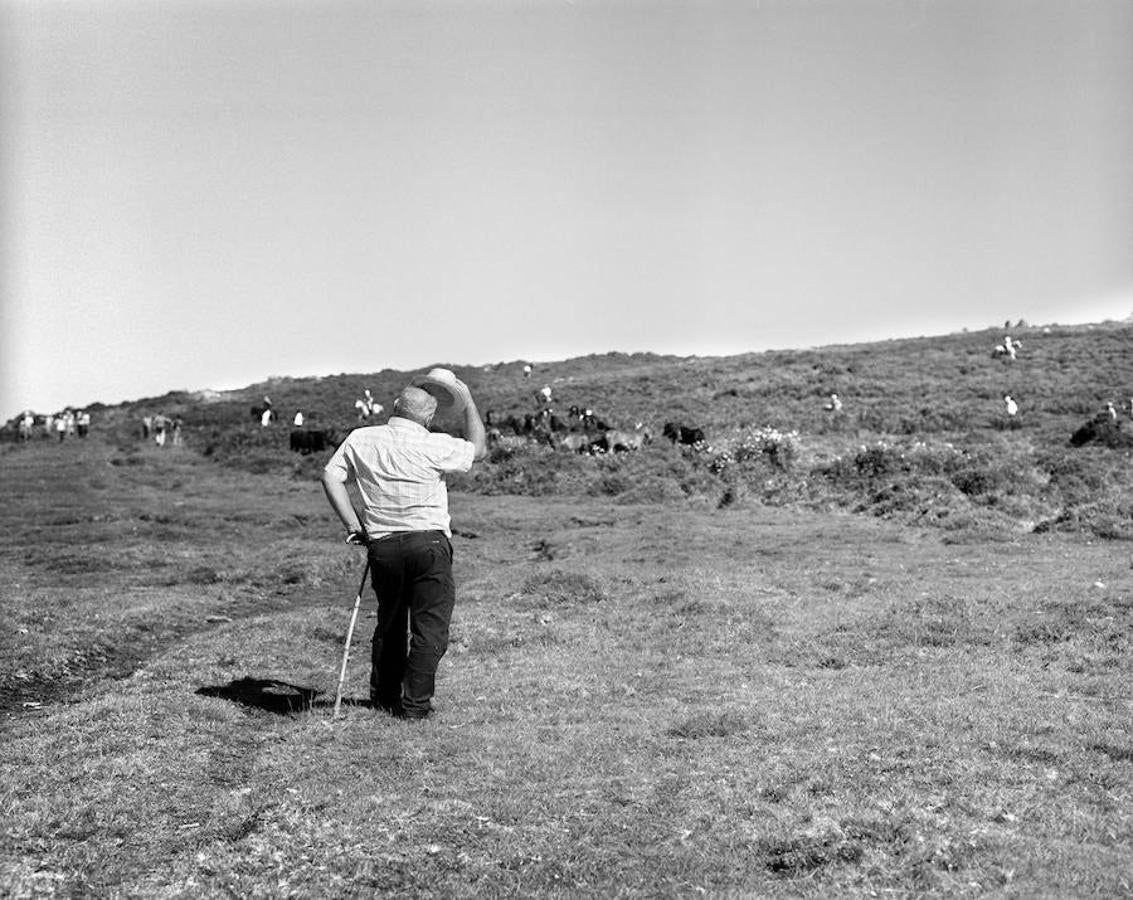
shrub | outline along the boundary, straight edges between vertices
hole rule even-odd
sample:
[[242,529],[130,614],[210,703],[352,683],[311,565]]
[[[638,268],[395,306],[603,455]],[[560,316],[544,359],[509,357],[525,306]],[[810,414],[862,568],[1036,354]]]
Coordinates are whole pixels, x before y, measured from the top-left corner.
[[792,467],[799,456],[800,448],[798,431],[783,432],[767,425],[744,433],[739,439],[725,442],[710,456],[707,466],[713,474],[724,475],[738,465],[755,462],[764,462],[775,468],[786,471]]
[[1068,507],[1055,516],[1040,522],[1032,529],[1037,533],[1060,532],[1087,532],[1104,539],[1113,540],[1133,540],[1133,502],[1106,498],[1101,500]]
[[987,495],[995,491],[1010,488],[1013,476],[1001,469],[973,467],[972,466],[961,470],[951,475],[951,481],[963,494],[973,497]]
[[879,440],[870,445],[862,445],[851,454],[838,456],[819,471],[831,480],[840,483],[859,484],[863,481],[869,482],[888,476],[903,474],[943,475],[956,471],[969,460],[965,452],[948,443],[931,445],[921,441],[898,443]]
[[744,436],[734,450],[736,461],[742,462],[753,459],[765,459],[778,469],[789,470],[798,457],[800,448],[798,431],[783,432],[769,426],[765,426]]

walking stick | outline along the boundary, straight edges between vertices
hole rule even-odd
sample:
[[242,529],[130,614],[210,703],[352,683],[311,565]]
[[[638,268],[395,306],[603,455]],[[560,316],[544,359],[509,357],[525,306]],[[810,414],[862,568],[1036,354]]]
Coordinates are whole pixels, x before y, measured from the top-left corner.
[[364,570],[346,635],[345,643],[333,712],[333,718],[339,718],[343,691],[349,657],[353,631],[356,623],[370,565],[368,553],[367,560]]

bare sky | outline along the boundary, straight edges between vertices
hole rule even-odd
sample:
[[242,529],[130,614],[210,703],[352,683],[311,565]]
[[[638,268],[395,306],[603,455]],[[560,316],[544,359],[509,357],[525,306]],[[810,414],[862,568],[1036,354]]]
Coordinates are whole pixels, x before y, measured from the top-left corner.
[[711,355],[942,333],[1024,319],[1034,324],[1123,318],[1133,312],[1133,4],[1123,0],[705,0],[683,3],[618,0],[250,2],[246,0],[0,0],[0,416],[208,387],[238,387],[264,378],[526,359],[549,360],[609,350]]

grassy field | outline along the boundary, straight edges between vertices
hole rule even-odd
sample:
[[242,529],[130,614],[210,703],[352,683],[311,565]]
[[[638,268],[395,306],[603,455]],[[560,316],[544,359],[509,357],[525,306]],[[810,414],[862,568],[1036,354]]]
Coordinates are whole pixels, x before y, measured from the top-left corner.
[[[1024,342],[1046,361],[1030,370],[1026,420],[1009,430],[997,418],[995,378],[1023,378],[970,352],[971,386],[937,346],[979,347],[983,335],[904,345],[702,361],[615,357],[561,364],[558,383],[621,421],[683,419],[707,426],[715,451],[693,455],[662,444],[620,460],[541,454],[496,459],[452,495],[459,600],[432,719],[412,724],[377,715],[364,704],[374,597],[367,590],[340,720],[330,716],[342,645],[364,559],[345,545],[314,477],[321,458],[292,456],[242,420],[264,386],[209,405],[178,395],[100,411],[88,440],[0,446],[0,587],[7,616],[0,644],[0,895],[17,897],[630,896],[1133,896],[1133,662],[1133,556],[1123,523],[1129,451],[1105,447],[1065,448],[1067,434],[1123,383],[1130,363],[1113,351],[1130,331],[1110,328],[1099,341],[1077,331]],[[758,427],[799,428],[796,453],[712,464],[728,441]],[[140,410],[180,404],[189,424],[187,447],[159,449],[130,435]],[[478,371],[480,396],[506,409],[506,368]],[[830,389],[855,400],[840,424],[814,411]],[[324,380],[268,387],[340,394],[355,385]]]

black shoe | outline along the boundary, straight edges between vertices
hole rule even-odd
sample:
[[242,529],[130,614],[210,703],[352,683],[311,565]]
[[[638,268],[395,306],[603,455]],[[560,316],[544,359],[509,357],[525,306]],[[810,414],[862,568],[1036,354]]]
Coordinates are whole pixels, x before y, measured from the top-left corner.
[[427,710],[423,712],[417,712],[411,713],[402,709],[400,717],[407,720],[420,721],[428,718],[431,714],[433,710]]
[[386,713],[391,716],[399,718],[403,716],[403,711],[400,699],[393,702],[383,702],[371,696],[370,706],[376,711],[381,711]]

